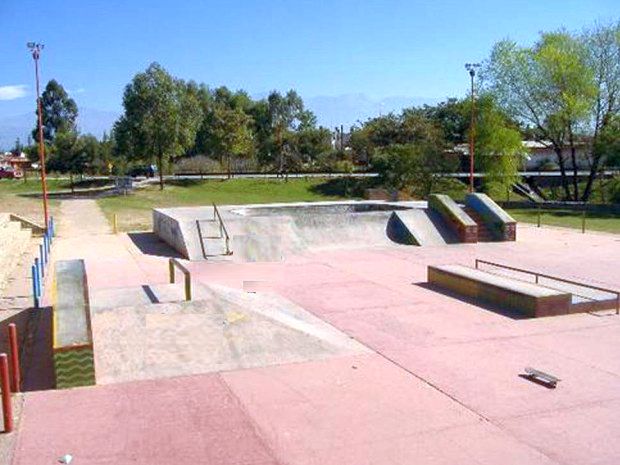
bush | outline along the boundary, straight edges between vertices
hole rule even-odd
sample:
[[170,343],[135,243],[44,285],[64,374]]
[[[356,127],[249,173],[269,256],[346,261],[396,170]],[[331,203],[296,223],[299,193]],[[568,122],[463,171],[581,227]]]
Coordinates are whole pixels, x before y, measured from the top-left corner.
[[389,190],[406,191],[417,197],[424,198],[435,191],[435,186],[439,178],[438,173],[450,171],[452,167],[450,161],[443,153],[440,147],[434,144],[422,143],[418,144],[396,145],[389,146],[376,152],[371,161],[372,168],[378,173],[381,184]]
[[210,158],[203,155],[198,155],[193,157],[181,158],[175,163],[174,170],[177,173],[204,174],[213,173],[219,173],[225,171],[219,161]]

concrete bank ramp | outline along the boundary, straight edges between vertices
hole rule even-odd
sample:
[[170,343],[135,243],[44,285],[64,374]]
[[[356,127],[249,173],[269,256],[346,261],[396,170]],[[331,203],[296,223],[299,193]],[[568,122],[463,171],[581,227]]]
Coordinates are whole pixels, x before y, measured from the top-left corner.
[[398,237],[397,241],[409,243],[420,246],[425,246],[444,245],[458,242],[458,238],[444,222],[438,213],[429,209],[410,209],[412,210],[398,211],[394,212],[391,221],[397,223],[391,229]]
[[143,379],[152,379],[307,361],[367,352],[365,347],[300,307],[276,294],[262,293],[253,294],[221,286],[205,286],[209,294],[205,300],[177,303],[168,303],[98,310],[93,313],[93,330],[97,385]]

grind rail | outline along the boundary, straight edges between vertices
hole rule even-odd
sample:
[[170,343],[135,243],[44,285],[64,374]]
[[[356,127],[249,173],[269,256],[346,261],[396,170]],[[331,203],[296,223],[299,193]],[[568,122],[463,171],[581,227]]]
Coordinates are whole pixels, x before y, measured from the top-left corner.
[[191,275],[188,269],[183,266],[178,260],[174,258],[169,258],[169,271],[170,283],[175,283],[175,268],[177,268],[182,272],[184,276],[185,298],[186,301],[191,301],[192,299],[191,279]]
[[231,255],[232,253],[230,249],[230,238],[222,218],[217,206],[213,201],[213,210],[214,208],[213,218],[214,222],[216,219],[219,221],[220,237],[225,237],[226,255]]
[[[484,264],[508,270],[522,273],[532,275],[535,277],[535,283],[539,284],[540,277],[551,280],[575,285],[579,287],[587,288],[611,294],[616,296],[616,315],[620,314],[620,292],[615,290],[587,284],[573,280],[553,276],[525,269],[505,265],[498,263],[480,259],[475,259],[475,268],[478,269],[480,264]],[[579,296],[591,300],[595,300],[585,296]]]

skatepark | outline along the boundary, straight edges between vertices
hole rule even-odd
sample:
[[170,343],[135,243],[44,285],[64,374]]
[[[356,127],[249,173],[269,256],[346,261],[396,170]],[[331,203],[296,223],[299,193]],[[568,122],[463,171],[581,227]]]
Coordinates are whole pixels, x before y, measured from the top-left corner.
[[[12,464],[49,464],[69,453],[76,463],[343,464],[453,464],[457,463],[612,464],[620,460],[614,425],[619,402],[620,360],[615,346],[620,332],[617,308],[620,276],[613,272],[620,257],[620,241],[616,235],[520,225],[481,195],[459,205],[442,195],[425,202],[353,202],[192,207],[154,210],[153,233],[113,234],[94,201],[64,200],[42,306],[53,308],[51,365],[38,369],[49,376],[50,385],[23,393],[14,439]],[[528,375],[530,368],[559,380],[553,387]],[[38,375],[36,364],[27,376]]]

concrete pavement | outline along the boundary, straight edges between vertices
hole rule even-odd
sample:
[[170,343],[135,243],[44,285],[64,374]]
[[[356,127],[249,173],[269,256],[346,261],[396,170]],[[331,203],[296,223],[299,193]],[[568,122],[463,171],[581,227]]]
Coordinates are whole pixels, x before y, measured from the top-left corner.
[[[206,286],[221,285],[241,291],[248,281],[261,281],[261,288],[282,296],[365,346],[367,354],[334,354],[325,358],[207,374],[174,377],[172,372],[154,380],[125,382],[67,391],[27,393],[13,464],[47,465],[66,452],[72,454],[76,464],[158,463],[253,464],[490,464],[612,465],[620,462],[620,444],[614,439],[620,398],[619,316],[580,314],[532,320],[519,319],[499,308],[480,306],[425,287],[426,265],[453,263],[471,265],[476,257],[620,289],[620,275],[613,272],[620,258],[620,238],[610,234],[581,234],[575,231],[520,225],[517,243],[489,243],[440,247],[364,247],[303,253],[281,263],[190,263],[193,279]],[[56,244],[58,257],[85,257],[92,289],[166,283],[166,247],[151,247],[153,255],[144,252],[128,235],[99,234],[86,237],[61,237]],[[556,390],[550,390],[519,377],[526,365],[541,369],[562,378]],[[199,344],[190,350],[194,357],[212,358],[210,348]],[[168,338],[181,335],[169,327]],[[167,351],[163,343],[151,350]]]

